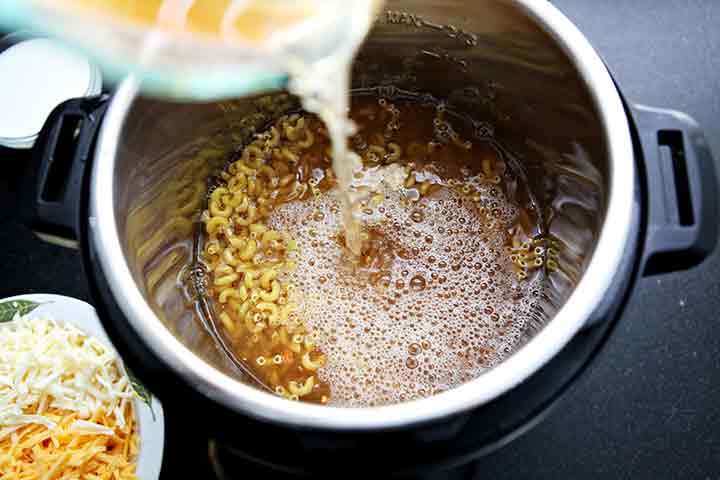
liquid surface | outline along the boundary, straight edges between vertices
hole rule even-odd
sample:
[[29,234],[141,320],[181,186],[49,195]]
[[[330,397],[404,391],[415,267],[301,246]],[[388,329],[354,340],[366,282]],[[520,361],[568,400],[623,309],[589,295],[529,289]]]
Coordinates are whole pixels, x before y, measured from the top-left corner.
[[[239,353],[278,393],[287,394],[289,380],[294,382],[294,391],[312,375],[312,389],[297,399],[349,406],[383,405],[428,396],[473,379],[502,360],[517,344],[537,304],[542,276],[531,274],[544,266],[543,257],[518,252],[531,250],[530,242],[519,240],[517,224],[521,211],[506,194],[506,182],[512,178],[498,150],[490,142],[471,139],[464,123],[451,120],[442,105],[432,107],[373,98],[355,98],[351,114],[358,128],[349,145],[363,162],[350,181],[350,194],[358,200],[351,213],[361,226],[361,251],[359,257],[347,246],[341,189],[330,165],[332,153],[327,128],[316,118],[307,114],[279,120],[265,138],[280,138],[264,151],[264,161],[285,179],[267,181],[285,190],[268,194],[273,203],[256,221],[272,232],[282,232],[287,250],[277,276],[282,305],[294,305],[285,322],[268,322],[251,307],[241,313],[255,321],[268,323],[261,331],[243,334],[244,322],[228,304],[219,305]],[[289,345],[277,340],[285,328],[297,329],[310,346],[307,351],[312,359],[322,358],[321,367],[311,371],[285,353]],[[215,282],[229,271],[215,248],[207,257]],[[230,245],[229,235],[243,235],[243,227],[235,224],[233,231],[213,238],[224,246]],[[241,274],[228,285],[210,290],[217,300],[221,289],[240,288],[246,274]],[[279,355],[277,367],[251,365],[258,355],[268,358]],[[283,149],[297,155],[283,164]],[[268,257],[252,257],[254,264],[263,266]],[[289,135],[275,135],[290,126]]]

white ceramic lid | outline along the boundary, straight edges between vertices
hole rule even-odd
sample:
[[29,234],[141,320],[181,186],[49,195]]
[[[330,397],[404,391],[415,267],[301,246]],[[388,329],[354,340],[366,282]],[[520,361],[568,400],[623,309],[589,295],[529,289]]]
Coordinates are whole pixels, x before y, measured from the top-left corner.
[[45,38],[33,38],[14,44],[0,53],[0,144],[12,148],[31,148],[48,116],[56,106],[69,99],[99,94],[102,87],[101,74],[97,68],[80,55],[75,54],[59,43]]

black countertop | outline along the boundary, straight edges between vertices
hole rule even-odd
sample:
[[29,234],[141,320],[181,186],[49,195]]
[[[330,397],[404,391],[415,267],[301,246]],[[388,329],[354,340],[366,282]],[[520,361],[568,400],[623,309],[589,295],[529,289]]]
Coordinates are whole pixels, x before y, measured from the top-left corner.
[[[710,259],[691,271],[642,279],[636,288],[614,334],[587,373],[542,424],[506,448],[476,464],[477,478],[720,478],[720,254],[718,250]],[[702,126],[713,151],[716,165],[720,163],[720,1],[710,0],[552,0],[577,25],[607,62],[629,101],[681,110],[693,116]]]
[[[642,279],[636,287],[623,316],[597,360],[562,401],[539,426],[496,453],[482,459],[469,468],[475,478],[720,478],[720,256],[720,251],[691,271]],[[556,0],[552,1],[574,21],[604,57],[630,102],[679,109],[693,116],[703,127],[720,169],[720,0]],[[20,199],[24,155],[0,148],[0,298],[23,293],[58,293],[89,301],[89,294],[77,252],[44,244],[17,222],[15,215]],[[188,461],[178,456],[166,460],[164,478],[174,478]]]

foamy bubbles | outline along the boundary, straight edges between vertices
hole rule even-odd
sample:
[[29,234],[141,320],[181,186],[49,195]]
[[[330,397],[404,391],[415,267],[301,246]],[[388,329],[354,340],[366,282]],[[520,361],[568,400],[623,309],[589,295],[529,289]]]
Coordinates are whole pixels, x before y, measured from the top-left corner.
[[[319,375],[332,386],[332,405],[365,406],[400,402],[433,394],[456,386],[476,377],[499,362],[512,351],[530,320],[540,277],[518,282],[504,248],[507,230],[517,216],[517,209],[492,185],[476,185],[481,197],[493,196],[492,223],[470,198],[455,189],[443,187],[415,201],[409,201],[403,188],[398,188],[395,182],[377,182],[372,186],[377,192],[359,214],[369,235],[375,254],[368,263],[358,264],[339,240],[342,225],[340,197],[335,189],[309,201],[293,202],[279,207],[267,221],[271,228],[288,232],[297,240],[296,270],[287,273],[287,280],[297,286],[292,299],[299,306],[296,313],[315,335],[317,344],[327,355],[327,363]],[[382,176],[384,166],[374,172]]]

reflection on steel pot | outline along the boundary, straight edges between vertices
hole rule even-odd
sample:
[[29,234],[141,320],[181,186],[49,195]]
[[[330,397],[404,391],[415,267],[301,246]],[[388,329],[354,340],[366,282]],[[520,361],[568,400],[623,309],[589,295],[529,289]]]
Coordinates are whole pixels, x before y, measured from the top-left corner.
[[[284,108],[280,105],[258,110],[253,98],[218,103],[186,104],[155,101],[139,97],[134,79],[125,80],[112,99],[103,122],[87,184],[87,204],[75,205],[56,200],[56,209],[70,212],[70,223],[41,217],[36,229],[67,226],[79,232],[88,261],[86,266],[107,312],[108,327],[127,361],[146,376],[169,410],[174,402],[193,409],[201,428],[220,436],[252,431],[252,443],[290,447],[297,462],[331,450],[339,456],[320,461],[337,467],[350,449],[362,448],[401,462],[402,453],[378,452],[391,439],[423,446],[429,459],[453,438],[453,448],[463,455],[473,451],[466,428],[478,417],[485,436],[475,447],[497,433],[516,429],[564,388],[587,361],[622,304],[636,271],[650,273],[693,266],[711,251],[716,241],[716,181],[709,153],[695,124],[674,112],[627,108],[601,59],[574,26],[549,3],[529,0],[439,1],[390,0],[359,56],[353,76],[354,88],[380,88],[383,96],[407,90],[446,99],[456,111],[484,121],[475,123],[480,135],[493,135],[513,154],[544,217],[544,227],[550,235],[576,247],[576,254],[565,257],[565,274],[549,278],[543,312],[528,328],[516,350],[497,366],[461,386],[422,400],[371,408],[336,408],[285,401],[243,381],[208,337],[176,280],[191,257],[193,222],[205,199],[206,177],[226,160],[231,147]],[[253,458],[264,454],[245,445],[237,448]],[[426,459],[404,457],[406,461],[422,465]]]

